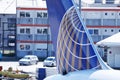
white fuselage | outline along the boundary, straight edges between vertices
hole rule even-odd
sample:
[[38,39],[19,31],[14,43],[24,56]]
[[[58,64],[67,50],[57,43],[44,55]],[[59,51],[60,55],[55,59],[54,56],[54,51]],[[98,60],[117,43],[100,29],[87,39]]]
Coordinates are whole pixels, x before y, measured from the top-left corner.
[[120,76],[118,75],[120,75],[120,71],[116,70],[83,70],[81,71],[76,71],[67,73],[69,74],[63,75],[59,74],[48,77],[43,80],[120,80]]

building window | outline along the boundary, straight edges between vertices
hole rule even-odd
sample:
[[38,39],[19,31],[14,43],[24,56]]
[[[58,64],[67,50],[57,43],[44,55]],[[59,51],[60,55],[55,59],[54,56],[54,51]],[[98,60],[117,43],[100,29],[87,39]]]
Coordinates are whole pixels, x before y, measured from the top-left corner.
[[120,26],[120,19],[117,19],[117,26]]
[[40,34],[42,33],[42,29],[37,29],[37,33]]
[[28,35],[28,39],[31,39],[33,37],[30,35]]
[[43,14],[43,18],[47,18],[47,13],[44,12]]
[[107,13],[104,14],[107,15]]
[[103,26],[115,26],[116,24],[116,19],[103,19]]
[[107,32],[107,30],[104,31]]
[[26,50],[30,50],[30,45],[26,45]]
[[42,17],[42,12],[37,12],[37,17],[43,18]]
[[0,28],[1,26],[1,17],[0,19]]
[[89,33],[92,34],[93,34],[93,30],[91,29],[89,29]]
[[47,18],[48,16],[49,15],[45,12],[37,12],[37,17],[42,18]]
[[32,23],[33,22],[31,18],[28,19],[28,24]]
[[0,33],[0,47],[2,43],[2,39],[1,41],[2,38],[2,35]]
[[28,12],[20,12],[20,17],[30,17],[30,13]]
[[23,50],[24,50],[24,45],[20,45],[20,49]]
[[98,29],[94,29],[94,34],[98,35]]
[[9,18],[7,19],[8,23],[16,23],[16,18]]
[[113,30],[112,28],[111,32],[115,31]]
[[26,33],[30,34],[30,29],[28,28],[26,28]]
[[114,15],[114,13],[111,13],[111,15]]
[[48,29],[44,29],[43,32],[43,34],[47,34],[48,33]]
[[7,19],[8,25],[8,27],[9,29],[17,27],[16,26],[16,19],[14,18],[9,18]]
[[12,29],[16,27],[16,24],[10,23],[8,23],[8,28],[11,29],[12,27]]
[[86,19],[86,25],[91,26],[100,26],[101,24],[101,19]]
[[8,46],[12,47],[15,46],[15,43],[10,43],[9,41]]
[[30,17],[30,13],[28,12],[26,12],[26,17]]
[[20,28],[20,33],[25,33],[25,31],[23,27],[21,30]]
[[8,35],[8,39],[15,39],[15,35]]
[[25,12],[20,12],[20,17],[25,17]]

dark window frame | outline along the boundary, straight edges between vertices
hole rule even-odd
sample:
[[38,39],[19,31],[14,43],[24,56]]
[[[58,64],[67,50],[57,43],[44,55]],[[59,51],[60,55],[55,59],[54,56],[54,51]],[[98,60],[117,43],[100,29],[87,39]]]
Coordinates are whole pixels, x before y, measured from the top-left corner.
[[20,17],[25,17],[25,12],[20,12]]

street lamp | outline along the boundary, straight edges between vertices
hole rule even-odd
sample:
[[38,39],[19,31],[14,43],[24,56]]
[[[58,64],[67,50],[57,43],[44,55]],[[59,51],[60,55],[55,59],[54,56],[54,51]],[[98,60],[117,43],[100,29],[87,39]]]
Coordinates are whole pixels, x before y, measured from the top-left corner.
[[79,10],[81,14],[81,0],[79,0]]

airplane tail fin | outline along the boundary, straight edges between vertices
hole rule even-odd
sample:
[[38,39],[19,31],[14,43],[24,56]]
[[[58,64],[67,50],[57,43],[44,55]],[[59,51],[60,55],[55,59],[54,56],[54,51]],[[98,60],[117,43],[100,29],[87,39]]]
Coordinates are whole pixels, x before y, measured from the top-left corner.
[[52,34],[52,38],[55,50],[56,50],[57,63],[59,72],[62,73],[65,71],[68,73],[68,72],[80,70],[93,69],[101,69],[99,68],[105,69],[109,69],[109,65],[108,67],[101,58],[94,46],[94,44],[91,39],[86,27],[83,23],[81,18],[79,14],[79,12],[74,3],[72,0],[46,0],[47,4],[49,20],[50,25]]

